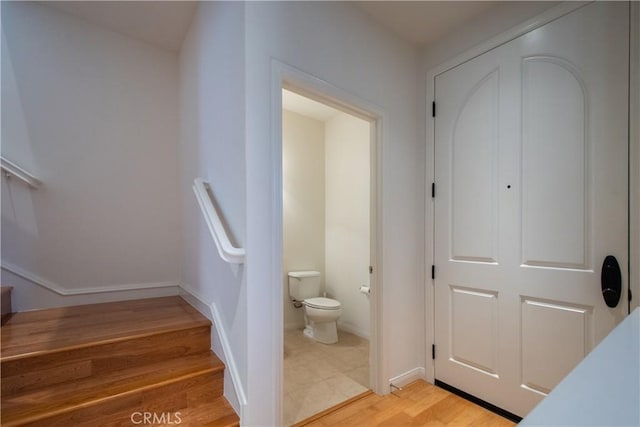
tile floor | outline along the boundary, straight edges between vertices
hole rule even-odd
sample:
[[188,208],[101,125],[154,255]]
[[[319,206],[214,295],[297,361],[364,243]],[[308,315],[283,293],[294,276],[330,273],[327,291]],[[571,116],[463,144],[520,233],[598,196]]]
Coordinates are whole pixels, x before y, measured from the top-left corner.
[[339,337],[338,343],[330,345],[321,344],[304,336],[301,329],[284,331],[284,423],[288,426],[368,390],[369,378],[369,341],[344,331],[338,331]]

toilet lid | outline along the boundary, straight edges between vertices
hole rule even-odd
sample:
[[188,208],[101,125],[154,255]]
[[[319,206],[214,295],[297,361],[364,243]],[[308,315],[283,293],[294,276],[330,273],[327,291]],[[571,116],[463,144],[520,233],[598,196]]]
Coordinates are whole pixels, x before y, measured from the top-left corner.
[[313,308],[326,309],[336,309],[340,308],[340,302],[336,300],[328,298],[322,297],[317,297],[311,298],[304,300],[305,305]]

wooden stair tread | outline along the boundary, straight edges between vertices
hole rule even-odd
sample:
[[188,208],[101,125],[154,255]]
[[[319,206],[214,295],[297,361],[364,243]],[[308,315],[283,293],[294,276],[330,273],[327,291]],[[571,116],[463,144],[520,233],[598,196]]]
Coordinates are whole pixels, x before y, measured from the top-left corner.
[[51,414],[63,413],[79,407],[85,407],[137,391],[146,390],[199,375],[210,374],[218,374],[222,376],[224,365],[212,352],[208,352],[139,367],[114,372],[97,377],[83,379],[10,396],[3,396],[2,407],[2,425],[16,421],[37,420]]
[[127,339],[173,330],[180,330],[205,325],[209,327],[212,323],[181,298],[176,296],[141,300],[125,301],[15,313],[1,329],[2,341],[1,359],[25,357],[44,352],[54,352],[76,347]]
[[[0,423],[7,427],[27,425],[48,427],[87,426],[129,426],[134,413],[182,414],[182,426],[239,427],[238,416],[223,396],[224,380],[224,365],[210,349],[211,322],[180,297],[168,297],[58,308],[13,314],[0,329],[2,344],[0,359],[2,366],[2,409]],[[176,424],[166,417],[168,425]]]
[[[202,404],[198,406],[180,411],[181,422],[179,426],[186,427],[234,427],[239,426],[239,418],[235,411],[224,397],[220,395],[214,402]],[[164,427],[168,427],[172,424],[160,424]]]

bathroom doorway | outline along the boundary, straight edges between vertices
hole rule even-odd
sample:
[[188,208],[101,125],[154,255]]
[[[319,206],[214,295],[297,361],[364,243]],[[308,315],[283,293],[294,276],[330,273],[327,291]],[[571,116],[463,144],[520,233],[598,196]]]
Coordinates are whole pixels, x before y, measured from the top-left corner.
[[[332,102],[285,88],[282,93],[282,125],[283,305],[283,421],[285,425],[292,425],[345,401],[367,392],[372,388],[374,357],[370,344],[373,337],[373,302],[371,294],[375,256],[375,173],[376,167],[375,121]],[[288,280],[309,281],[298,277],[312,275],[319,272],[320,288],[312,297],[321,297],[319,301],[328,304],[321,320],[312,321],[310,305],[302,301],[292,301]],[[338,342],[328,344],[314,338],[314,328],[332,328],[337,327]],[[335,321],[331,315],[338,304],[340,313]]]

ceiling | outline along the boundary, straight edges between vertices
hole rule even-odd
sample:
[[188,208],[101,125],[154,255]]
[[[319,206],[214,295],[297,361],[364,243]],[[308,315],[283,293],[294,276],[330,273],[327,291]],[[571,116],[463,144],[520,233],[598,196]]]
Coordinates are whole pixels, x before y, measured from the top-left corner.
[[282,97],[282,101],[283,109],[295,112],[322,122],[325,122],[330,119],[341,113],[341,111],[293,92],[287,90],[283,90]]
[[[194,1],[110,1],[88,0],[86,1],[43,1],[43,3],[82,19],[127,36],[173,51],[178,51],[187,32],[198,3]],[[376,21],[409,42],[419,46],[425,46],[465,24],[469,20],[474,18],[500,3],[499,1],[353,1],[352,3]]]
[[130,37],[147,42],[156,46],[173,51],[178,51],[182,43],[190,25],[197,6],[197,2],[189,1],[47,1],[43,3],[84,20],[105,28]]
[[501,2],[499,1],[354,1],[355,5],[370,15],[372,19],[394,32],[405,40],[420,46],[426,46],[463,25],[470,20],[484,13]]

